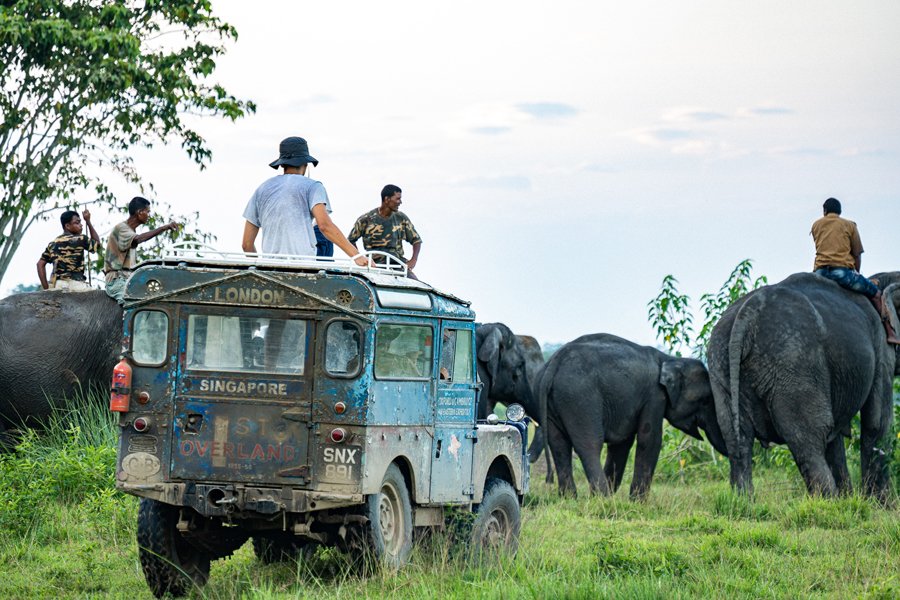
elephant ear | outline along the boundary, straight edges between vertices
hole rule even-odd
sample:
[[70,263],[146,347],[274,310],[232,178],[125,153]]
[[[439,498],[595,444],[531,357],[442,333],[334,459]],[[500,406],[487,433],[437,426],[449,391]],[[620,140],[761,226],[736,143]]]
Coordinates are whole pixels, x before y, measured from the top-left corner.
[[477,353],[477,357],[479,361],[488,365],[496,363],[499,357],[500,349],[502,338],[502,334],[499,329],[493,328],[478,347]]
[[683,385],[683,374],[679,364],[673,360],[668,360],[661,363],[659,382],[665,389],[670,405],[674,406],[679,401]]
[[679,429],[697,439],[703,441],[703,438],[699,430],[695,419],[689,416],[695,411],[696,407],[688,406],[686,401],[682,401],[682,394],[685,383],[685,363],[680,360],[668,360],[661,363],[659,383],[664,387],[668,400],[666,415],[670,422]]

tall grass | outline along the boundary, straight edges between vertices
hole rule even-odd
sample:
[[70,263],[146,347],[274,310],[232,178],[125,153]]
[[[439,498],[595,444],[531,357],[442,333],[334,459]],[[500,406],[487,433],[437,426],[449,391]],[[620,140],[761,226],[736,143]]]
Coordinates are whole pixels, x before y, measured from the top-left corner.
[[[444,534],[424,535],[406,568],[362,577],[347,557],[331,549],[321,549],[307,562],[264,565],[257,561],[248,543],[229,559],[215,562],[208,586],[191,594],[194,598],[457,598],[630,598],[761,597],[900,598],[900,517],[859,495],[832,500],[808,497],[795,467],[758,464],[755,473],[756,494],[753,499],[733,493],[728,485],[727,462],[699,454],[690,462],[664,456],[648,500],[637,504],[626,499],[630,473],[616,497],[589,497],[582,472],[575,474],[581,497],[561,498],[536,470],[523,510],[522,534],[518,556],[483,565],[465,562]],[[53,417],[42,434],[27,433],[15,453],[0,455],[0,598],[150,598],[138,564],[135,536],[137,499],[113,491],[116,425],[101,399],[88,399]]]

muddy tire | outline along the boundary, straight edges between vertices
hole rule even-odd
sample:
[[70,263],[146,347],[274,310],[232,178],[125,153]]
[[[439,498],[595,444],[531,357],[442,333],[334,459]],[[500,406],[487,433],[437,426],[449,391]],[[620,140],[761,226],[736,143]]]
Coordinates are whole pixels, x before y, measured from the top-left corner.
[[192,546],[176,529],[179,513],[179,508],[150,499],[141,499],[138,517],[137,539],[139,548],[139,558],[147,583],[155,597],[160,598],[167,594],[174,596],[184,596],[193,586],[202,587],[208,580],[210,568],[210,558],[209,554]]
[[367,558],[376,565],[384,565],[394,568],[400,568],[408,562],[412,546],[413,527],[411,502],[405,479],[397,466],[392,463],[385,474],[379,493],[367,496],[365,512],[370,522],[366,530]]
[[290,534],[280,532],[276,534],[260,535],[253,535],[252,542],[254,552],[260,562],[264,564],[272,564],[281,562],[302,561],[308,560],[316,551],[316,544],[302,540]]
[[468,551],[470,558],[479,559],[515,554],[517,550],[521,523],[520,505],[514,488],[504,480],[490,477],[486,483],[482,501],[475,509],[468,541]]

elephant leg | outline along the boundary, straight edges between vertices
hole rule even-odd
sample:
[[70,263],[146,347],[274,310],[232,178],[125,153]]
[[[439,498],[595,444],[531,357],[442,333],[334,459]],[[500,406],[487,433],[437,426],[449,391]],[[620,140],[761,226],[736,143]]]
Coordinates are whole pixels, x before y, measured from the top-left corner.
[[601,453],[604,439],[592,437],[584,443],[579,443],[575,445],[575,450],[581,461],[592,493],[606,496],[611,493],[607,478],[603,471],[601,464]]
[[607,456],[604,471],[606,477],[613,494],[617,491],[621,483],[628,459],[629,454],[635,438],[632,436],[627,440],[618,444],[612,445],[607,444]]
[[556,470],[560,495],[575,497],[577,496],[577,490],[574,482],[572,464],[572,446],[571,442],[561,429],[551,421],[548,423],[546,432],[549,451],[553,454]]
[[630,491],[630,495],[633,500],[642,500],[649,491],[653,476],[660,452],[662,439],[662,410],[648,408],[642,413],[639,423],[637,435],[637,445],[635,457],[634,473]]
[[807,487],[809,493],[831,496],[837,495],[837,488],[831,466],[826,459],[826,448],[834,427],[831,415],[831,394],[817,382],[798,377],[788,389],[777,389],[770,400],[773,422],[790,450]]
[[888,503],[890,485],[887,461],[891,448],[891,443],[889,439],[889,429],[892,418],[890,405],[883,407],[876,401],[870,398],[862,408],[861,415],[861,438],[860,442],[862,483],[863,492],[867,495],[876,498],[884,504]]
[[847,467],[843,437],[838,434],[826,447],[826,460],[831,470],[838,492],[843,495],[848,495],[852,494],[852,485]]

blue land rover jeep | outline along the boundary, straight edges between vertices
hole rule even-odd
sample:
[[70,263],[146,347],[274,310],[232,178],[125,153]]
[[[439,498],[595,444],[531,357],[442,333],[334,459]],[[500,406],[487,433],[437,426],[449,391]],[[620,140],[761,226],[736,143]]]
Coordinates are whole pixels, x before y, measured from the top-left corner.
[[125,294],[123,364],[131,373],[130,386],[118,386],[120,436],[116,473],[118,489],[141,498],[138,527],[139,554],[145,577],[155,595],[180,594],[208,579],[210,560],[227,556],[250,539],[260,561],[301,559],[320,545],[334,546],[399,567],[407,561],[417,527],[444,527],[446,513],[471,514],[466,542],[471,549],[516,551],[521,505],[529,480],[525,423],[513,420],[476,421],[475,316],[467,302],[404,276],[402,264],[361,268],[340,259],[231,255],[215,252],[190,252],[144,263],[130,276]]

